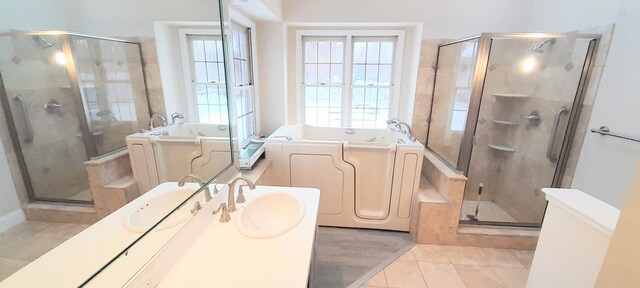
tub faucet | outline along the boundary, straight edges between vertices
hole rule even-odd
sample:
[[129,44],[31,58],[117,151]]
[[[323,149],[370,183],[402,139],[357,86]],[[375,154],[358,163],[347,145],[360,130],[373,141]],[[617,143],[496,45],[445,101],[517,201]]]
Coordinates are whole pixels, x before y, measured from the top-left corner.
[[[398,126],[397,124],[401,122],[398,118],[392,118],[388,120],[387,119],[386,123],[389,127],[390,125],[389,129],[393,131],[400,131]],[[393,126],[391,126],[392,124]]]
[[[409,139],[413,142],[417,141],[416,140],[416,139],[413,135],[412,137],[411,129],[410,125],[405,122],[401,121],[397,118],[393,118],[386,121],[387,125],[394,125],[397,131],[401,132],[409,137]],[[407,129],[401,129],[403,125]]]
[[[199,182],[201,188],[202,187],[206,184],[199,176],[192,174],[190,174],[183,177],[179,180],[178,185],[180,187],[184,187],[185,184],[187,179],[193,179]],[[208,203],[212,198],[212,196],[210,192],[208,187],[204,189],[205,199]],[[211,185],[214,185],[214,190],[217,194],[216,180],[215,180],[213,181],[212,181]]]
[[156,128],[154,125],[154,120],[156,119],[160,119],[163,121],[162,126],[162,127],[166,127],[168,123],[167,120],[165,116],[159,115],[156,114],[151,117],[149,121],[149,130]]
[[[235,187],[237,182],[241,180],[243,180],[251,190],[255,189],[255,183],[254,183],[250,180],[242,176],[240,176],[235,179],[229,184],[229,195],[227,203],[228,203],[228,210],[229,212],[233,212],[237,211],[235,206],[236,200],[234,196]],[[243,203],[244,201],[244,196],[242,190],[243,185],[242,184],[239,188],[238,199],[238,203]]]
[[185,117],[185,115],[181,113],[175,112],[171,115],[171,124],[169,125],[174,125],[176,121],[176,119],[184,119]]

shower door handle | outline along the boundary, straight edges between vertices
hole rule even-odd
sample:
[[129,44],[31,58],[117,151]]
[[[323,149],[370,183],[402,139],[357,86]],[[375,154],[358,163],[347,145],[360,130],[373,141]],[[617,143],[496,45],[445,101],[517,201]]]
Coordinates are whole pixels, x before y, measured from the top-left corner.
[[560,124],[561,119],[563,114],[565,114],[569,113],[569,109],[565,107],[562,107],[557,113],[554,121],[554,125],[552,131],[546,155],[549,160],[553,162],[557,161],[558,157],[555,152],[555,148],[556,140],[557,135]]
[[33,140],[33,131],[31,123],[29,119],[28,115],[24,102],[23,98],[19,95],[17,95],[13,97],[14,101],[18,102],[20,106],[22,114],[23,114],[26,128],[26,135],[24,141],[27,143],[31,143]]

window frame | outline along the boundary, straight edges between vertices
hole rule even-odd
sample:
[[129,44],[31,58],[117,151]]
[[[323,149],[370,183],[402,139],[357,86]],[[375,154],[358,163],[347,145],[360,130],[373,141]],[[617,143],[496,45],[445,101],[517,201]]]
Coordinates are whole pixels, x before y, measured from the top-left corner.
[[[236,128],[239,138],[239,119],[249,114],[253,114],[253,132],[246,138],[239,142],[240,147],[246,146],[250,140],[259,134],[257,124],[258,121],[256,89],[254,67],[255,63],[254,59],[255,57],[253,35],[253,28],[251,26],[245,25],[232,21],[230,31],[231,47],[229,47],[231,62],[230,68],[233,82],[231,86],[232,91],[231,92],[235,109],[231,112],[234,117],[234,121],[237,126]],[[233,32],[243,30],[246,36],[245,48],[247,49],[246,57],[249,80],[247,85],[240,85],[236,84],[236,79],[235,62],[238,58],[235,58],[234,41]],[[252,108],[251,112],[241,115],[237,115],[237,108],[240,103],[236,103],[236,92],[241,91],[245,94],[248,90],[252,98],[251,103]]]
[[396,40],[392,67],[392,81],[389,108],[389,118],[398,117],[400,96],[400,85],[402,77],[405,35],[405,30],[335,30],[313,29],[306,29],[302,30],[296,30],[296,36],[295,47],[296,53],[295,57],[296,61],[295,65],[296,83],[296,123],[305,123],[304,74],[304,43],[303,38],[346,38],[345,41],[343,65],[343,95],[341,111],[342,111],[342,128],[350,127],[352,119],[351,111],[352,109],[352,90],[355,85],[353,83],[353,38],[368,37],[397,37]]
[[[186,97],[187,115],[190,121],[199,122],[199,117],[195,92],[195,83],[191,80],[196,78],[191,64],[193,57],[191,47],[188,41],[188,36],[207,36],[222,37],[220,31],[216,29],[205,29],[188,28],[184,29],[178,29],[183,70],[184,82],[186,93]],[[227,105],[229,105],[228,100],[227,98]]]

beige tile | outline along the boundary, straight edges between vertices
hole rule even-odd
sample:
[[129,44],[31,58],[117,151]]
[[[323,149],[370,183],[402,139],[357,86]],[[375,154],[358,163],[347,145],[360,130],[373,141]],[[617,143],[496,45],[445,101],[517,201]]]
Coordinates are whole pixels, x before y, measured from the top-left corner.
[[29,261],[26,261],[0,257],[0,281],[4,280],[5,279],[28,264],[29,264]]
[[387,280],[388,287],[401,288],[416,288],[427,287],[422,276],[420,269],[417,262],[413,261],[407,261],[397,260],[383,270]]
[[511,250],[517,259],[522,263],[525,268],[530,268],[532,263],[535,251],[533,250]]
[[451,261],[447,255],[446,250],[446,246],[434,245],[428,245],[418,244],[412,248],[413,253],[417,261],[427,262],[446,263],[451,263]]
[[485,256],[484,260],[486,261],[488,265],[493,266],[505,267],[524,268],[523,264],[522,264],[510,250],[506,249],[482,248],[482,252]]
[[415,261],[416,259],[412,250],[409,250],[397,259],[397,260],[410,261]]
[[365,286],[374,287],[387,287],[387,283],[385,275],[383,270],[378,273],[370,279],[364,284]]
[[476,265],[486,265],[486,262],[484,260],[484,256],[481,248],[474,247],[458,246],[446,246],[445,250],[447,255],[453,264]]
[[34,221],[26,221],[14,226],[3,233],[18,235],[30,236],[43,230],[53,223],[46,222]]
[[34,237],[45,238],[51,238],[49,237],[64,239],[68,239],[74,236],[90,226],[90,225],[86,224],[64,223],[50,223],[49,227],[48,227],[41,231],[33,235]]
[[[381,288],[377,286],[372,286],[362,285],[364,286],[360,286],[360,288]],[[386,287],[387,286],[383,287],[386,288]]]
[[428,287],[431,288],[465,288],[464,282],[463,282],[455,268],[452,264],[444,263],[439,263],[419,262],[419,267],[425,280]]
[[51,238],[42,238],[30,237],[19,235],[5,234],[0,236],[0,257],[10,258],[19,260],[32,261],[36,259],[65,241],[67,239]]
[[529,270],[522,268],[500,267],[491,267],[491,268],[500,280],[506,287],[511,288],[523,288],[526,286]]
[[464,283],[467,288],[507,288],[502,283],[497,276],[489,266],[465,265],[454,265],[458,273],[462,279]]

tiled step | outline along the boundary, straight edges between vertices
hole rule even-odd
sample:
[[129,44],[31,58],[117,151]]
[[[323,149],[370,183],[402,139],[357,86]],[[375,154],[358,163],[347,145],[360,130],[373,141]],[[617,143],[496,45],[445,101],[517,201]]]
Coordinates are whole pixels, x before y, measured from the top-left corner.
[[69,223],[92,224],[98,221],[97,212],[96,208],[92,206],[61,203],[49,203],[36,202],[27,204],[23,208],[27,221],[39,221],[56,222]]

